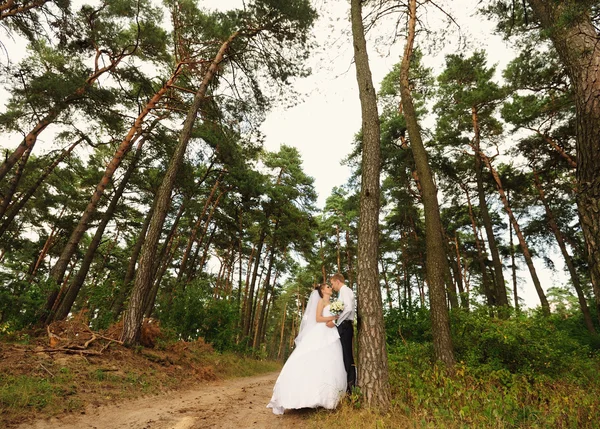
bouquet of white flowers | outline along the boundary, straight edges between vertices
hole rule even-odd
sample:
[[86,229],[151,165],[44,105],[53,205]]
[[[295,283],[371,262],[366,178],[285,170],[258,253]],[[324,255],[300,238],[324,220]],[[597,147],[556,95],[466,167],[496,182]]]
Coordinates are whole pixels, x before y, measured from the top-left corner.
[[339,315],[343,312],[344,308],[344,306],[343,302],[337,300],[330,304],[330,311],[334,316],[338,316]]

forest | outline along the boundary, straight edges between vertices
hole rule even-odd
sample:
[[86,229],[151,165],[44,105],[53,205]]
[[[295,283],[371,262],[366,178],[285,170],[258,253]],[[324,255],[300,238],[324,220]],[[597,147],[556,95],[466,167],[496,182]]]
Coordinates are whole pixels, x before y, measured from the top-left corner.
[[[118,343],[128,348],[152,347],[143,341],[144,324],[155,323],[168,343],[205,341],[219,353],[232,353],[253,359],[284,362],[293,349],[304,307],[312,288],[340,271],[357,296],[356,351],[359,387],[340,412],[314,417],[324,426],[346,419],[350,427],[393,427],[399,416],[417,423],[413,427],[596,427],[600,418],[600,335],[600,29],[600,1],[482,0],[477,2],[479,20],[490,20],[489,31],[502,36],[516,54],[501,71],[489,59],[489,52],[463,42],[448,0],[351,0],[345,3],[363,122],[351,124],[356,136],[339,159],[353,171],[345,184],[334,188],[320,208],[314,179],[304,171],[302,149],[283,143],[277,151],[265,150],[261,126],[269,112],[293,104],[298,95],[295,83],[310,75],[308,60],[321,41],[313,28],[333,0],[248,0],[231,9],[207,9],[199,0],[0,0],[0,343],[20,343],[65,321],[82,319],[91,332],[118,331]],[[402,55],[380,83],[372,80],[369,59],[373,46],[401,49]],[[455,40],[456,53],[446,55],[441,70],[427,66],[442,40]],[[538,301],[527,307],[521,295],[524,287],[535,291]],[[3,390],[14,380],[1,370]],[[541,269],[554,273],[548,280],[538,275]],[[14,52],[15,40],[25,51]]]

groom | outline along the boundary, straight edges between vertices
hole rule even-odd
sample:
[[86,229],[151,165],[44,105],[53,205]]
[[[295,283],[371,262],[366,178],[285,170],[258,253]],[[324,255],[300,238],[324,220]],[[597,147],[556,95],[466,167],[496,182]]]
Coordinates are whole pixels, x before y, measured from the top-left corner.
[[335,323],[332,321],[327,322],[327,326],[331,328],[337,326],[342,346],[344,364],[347,375],[347,392],[351,393],[352,389],[356,384],[356,370],[353,357],[353,331],[354,309],[354,294],[352,290],[344,284],[344,276],[340,273],[335,273],[330,279],[331,286],[338,294],[338,300],[344,304],[344,309]]

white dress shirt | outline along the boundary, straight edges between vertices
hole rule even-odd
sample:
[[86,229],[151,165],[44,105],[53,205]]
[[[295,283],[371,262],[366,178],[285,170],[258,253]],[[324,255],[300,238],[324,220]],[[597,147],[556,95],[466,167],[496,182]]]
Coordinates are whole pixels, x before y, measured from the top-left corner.
[[354,321],[354,294],[352,290],[344,284],[339,290],[338,299],[340,301],[344,304],[344,309],[337,320],[336,323],[338,326],[344,321],[348,320],[352,322]]

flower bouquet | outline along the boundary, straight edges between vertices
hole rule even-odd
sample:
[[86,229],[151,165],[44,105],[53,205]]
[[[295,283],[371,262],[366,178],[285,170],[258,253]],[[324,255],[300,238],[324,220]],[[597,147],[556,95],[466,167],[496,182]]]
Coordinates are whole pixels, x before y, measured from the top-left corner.
[[335,316],[339,316],[343,311],[344,309],[344,305],[342,301],[337,300],[330,304],[330,309],[328,310],[332,313],[331,314]]

